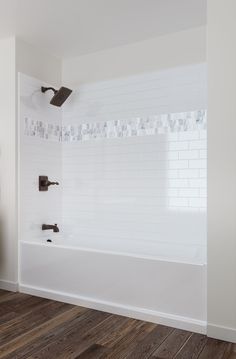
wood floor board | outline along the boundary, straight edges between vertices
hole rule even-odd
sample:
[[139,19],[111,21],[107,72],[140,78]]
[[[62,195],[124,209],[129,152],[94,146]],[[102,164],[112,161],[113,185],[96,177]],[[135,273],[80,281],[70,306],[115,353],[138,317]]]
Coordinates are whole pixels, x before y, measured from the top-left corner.
[[122,359],[127,358],[139,343],[153,330],[156,325],[154,324],[140,321],[135,328],[131,331],[116,344],[112,349],[112,350],[103,356],[104,359]]
[[236,359],[236,352],[234,355],[233,352],[233,344],[229,344],[226,349],[224,355],[222,359]]
[[203,335],[133,319],[63,303],[28,295],[0,290],[0,359],[134,359],[230,359],[232,352],[232,344],[222,341],[208,338]]
[[36,296],[22,295],[17,294],[15,295],[11,295],[11,297],[10,298],[6,300],[6,299],[2,302],[0,302],[0,317],[4,314],[8,312],[15,312],[17,316],[18,315],[24,313],[32,308],[35,308],[36,305],[42,303],[49,302],[49,300],[41,298],[35,297]]
[[[44,348],[47,344],[51,343],[56,336],[58,332],[64,331],[64,326],[67,321],[70,323],[77,317],[81,315],[81,308],[74,307],[74,308],[57,316],[50,320],[45,321],[45,323],[40,326],[35,328],[30,331],[24,333],[20,336],[0,347],[0,358],[5,357],[8,359],[12,358],[13,355],[14,359],[22,358],[28,358],[30,354],[29,353],[39,349],[37,347]],[[44,339],[46,335],[46,341],[41,342],[42,338]]]
[[175,329],[163,342],[158,348],[152,355],[152,358],[171,359],[175,358],[174,357],[177,353],[184,345],[191,335],[191,332],[186,331],[178,329]]
[[[11,320],[15,320],[16,318],[17,317],[15,312],[8,312],[2,315],[0,315],[0,326],[11,321]],[[0,305],[1,307],[1,302]]]
[[[90,329],[87,332],[84,327],[82,334],[78,327],[82,325],[79,320],[79,322],[75,323],[71,326],[71,322],[64,326],[65,330],[60,333],[60,335],[56,335],[54,342],[58,342],[60,340],[60,336],[65,336],[67,332],[70,336],[70,337],[66,344],[66,347],[64,347],[62,353],[58,354],[58,357],[63,358],[67,358],[68,356],[72,359],[77,357],[84,352],[88,353],[87,352],[88,349],[93,347],[94,343],[99,339],[104,337],[111,327],[112,325],[117,326],[121,320],[123,321],[125,319],[114,315],[114,319],[112,315],[106,313],[105,317]],[[52,350],[52,343],[49,343],[48,350]],[[73,328],[71,332],[69,328]],[[91,314],[95,311],[90,311]]]
[[10,294],[14,295],[15,293],[14,292],[6,291],[2,289],[0,289],[0,299],[3,297],[11,295]]
[[17,317],[14,320],[10,321],[10,324],[6,323],[0,327],[0,347],[9,341],[20,336],[22,332],[27,332],[39,326],[45,322],[45,320],[49,320],[58,315],[68,310],[69,305],[63,303],[57,302],[48,303],[44,303],[41,306],[37,307],[35,311],[31,311],[23,316]]
[[[97,344],[110,348],[112,348],[119,342],[139,325],[140,321],[133,319],[123,317],[119,317],[122,318],[121,321],[120,325],[114,324],[116,325],[111,325],[111,327],[108,331],[103,333],[103,335],[100,339],[96,341]],[[113,316],[111,319],[112,323],[113,321]]]
[[[50,359],[54,357],[59,359],[64,358],[73,358],[75,350],[77,353],[80,343],[81,345],[83,335],[92,328],[105,319],[110,315],[104,312],[94,311],[90,310],[79,317],[77,321],[74,321],[72,325],[70,323],[60,335],[55,337],[55,340],[46,347],[29,357],[31,358],[38,359]],[[84,347],[80,349],[84,349]]]
[[100,323],[94,328],[90,329],[82,338],[82,342],[86,342],[91,344],[96,343],[97,345],[109,347],[109,343],[114,343],[113,344],[117,341],[122,337],[122,330],[125,326],[125,328],[130,327],[126,324],[128,323],[128,318],[123,317],[116,315],[110,315],[110,316]]
[[56,317],[50,321],[48,321],[37,331],[30,332],[25,334],[24,341],[23,343],[21,339],[17,348],[14,348],[14,351],[7,356],[4,356],[4,359],[11,359],[13,354],[14,359],[26,359],[30,357],[34,353],[44,348],[48,345],[55,340],[56,337],[60,335],[60,333],[64,332],[64,329],[67,324],[73,322],[73,320],[82,314],[81,308],[76,307]]
[[[72,346],[67,348],[59,358],[64,359],[68,357],[68,356],[72,359],[79,357],[84,351],[86,352],[91,348],[94,343],[100,347],[106,348],[106,350],[103,350],[103,356],[110,352],[109,347],[113,346],[123,338],[127,333],[133,329],[138,325],[139,321],[135,320],[130,320],[124,317],[116,315],[110,315],[96,326],[91,329],[76,342],[73,342]],[[135,324],[134,325],[128,324],[129,321]]]
[[216,359],[225,359],[225,353],[226,353],[228,348],[231,344],[226,342],[215,339],[208,338],[206,342],[206,344],[203,349],[199,356],[199,359],[207,359],[211,358]]
[[172,328],[160,325],[157,325],[147,336],[143,341],[138,344],[131,354],[127,356],[127,359],[145,359],[150,357],[151,355],[164,341],[173,331],[173,329]]
[[206,344],[207,338],[205,335],[197,334],[198,333],[193,333],[190,337],[185,343],[185,344],[181,349],[176,355],[174,358],[175,359],[196,359],[200,356],[199,355]]
[[103,359],[101,358],[105,356],[104,355],[109,351],[109,349],[99,345],[95,344],[94,344],[91,346],[85,351],[78,356],[75,357],[75,359]]

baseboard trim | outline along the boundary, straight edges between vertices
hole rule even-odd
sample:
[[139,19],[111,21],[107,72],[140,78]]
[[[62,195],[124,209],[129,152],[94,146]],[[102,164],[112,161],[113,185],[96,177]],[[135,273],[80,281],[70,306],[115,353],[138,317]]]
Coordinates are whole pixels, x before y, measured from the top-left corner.
[[22,284],[19,284],[19,290],[20,292],[37,296],[49,299],[60,301],[93,309],[108,312],[114,314],[130,317],[136,319],[147,321],[172,327],[180,329],[187,330],[198,333],[206,334],[206,323],[207,322],[186,317],[164,313],[133,306],[125,306],[117,303],[98,300],[91,298],[64,293],[64,292],[50,290],[46,289]]
[[228,341],[236,344],[236,329],[227,327],[219,326],[211,324],[208,324],[207,329],[207,335],[212,338]]
[[0,280],[0,289],[9,291],[16,292],[18,291],[18,283],[16,282],[8,281],[4,280]]

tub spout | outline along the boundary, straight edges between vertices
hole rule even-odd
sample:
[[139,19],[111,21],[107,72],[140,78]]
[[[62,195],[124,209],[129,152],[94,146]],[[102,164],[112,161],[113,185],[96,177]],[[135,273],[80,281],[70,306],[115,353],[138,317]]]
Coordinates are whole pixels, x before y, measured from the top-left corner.
[[57,224],[52,225],[42,224],[42,230],[53,230],[54,233],[59,232],[59,228],[58,228]]

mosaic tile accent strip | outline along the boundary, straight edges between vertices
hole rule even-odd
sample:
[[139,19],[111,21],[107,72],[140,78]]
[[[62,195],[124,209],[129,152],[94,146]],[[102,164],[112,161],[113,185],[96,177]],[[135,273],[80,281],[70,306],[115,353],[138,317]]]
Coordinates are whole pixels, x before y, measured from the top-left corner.
[[60,125],[56,125],[48,123],[41,121],[30,119],[27,117],[25,117],[24,122],[24,135],[41,139],[49,140],[54,141],[61,141],[62,137],[62,128]]
[[25,123],[24,134],[28,136],[37,137],[42,139],[66,142],[75,142],[86,141],[96,139],[102,139],[123,138],[137,136],[143,136],[172,133],[177,132],[201,130],[206,129],[207,123],[207,110],[200,110],[189,112],[165,114],[143,118],[135,118],[127,120],[118,120],[96,123],[89,123],[74,125],[62,126],[45,123],[41,121],[35,121],[25,117]]

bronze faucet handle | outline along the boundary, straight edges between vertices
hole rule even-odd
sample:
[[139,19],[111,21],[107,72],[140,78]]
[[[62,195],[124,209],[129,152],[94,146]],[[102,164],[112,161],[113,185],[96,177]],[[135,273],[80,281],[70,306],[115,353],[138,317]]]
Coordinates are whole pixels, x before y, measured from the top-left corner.
[[59,185],[59,182],[53,182],[48,180],[48,176],[39,176],[39,191],[48,191],[48,187],[52,185]]
[[59,182],[54,182],[48,181],[47,184],[47,186],[54,185],[59,185]]

